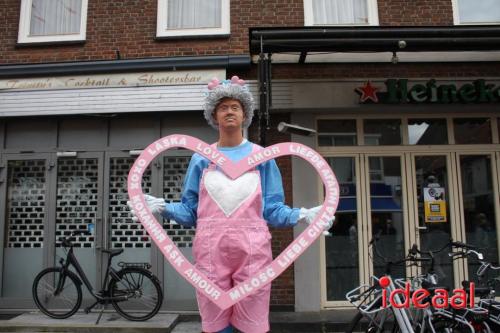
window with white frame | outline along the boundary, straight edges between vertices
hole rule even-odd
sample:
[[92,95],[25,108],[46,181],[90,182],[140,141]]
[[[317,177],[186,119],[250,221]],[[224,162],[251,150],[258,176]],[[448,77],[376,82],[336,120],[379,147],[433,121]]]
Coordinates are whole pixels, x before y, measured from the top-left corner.
[[500,24],[500,0],[452,0],[453,4],[454,20],[455,24]]
[[85,40],[86,32],[86,24],[88,0],[21,0],[21,8],[18,38],[19,43],[57,42],[72,41],[81,41]]
[[322,26],[329,25],[378,25],[378,17],[377,0],[304,0],[304,22],[306,26],[313,26],[318,25]]
[[230,33],[230,0],[158,0],[157,37],[180,36],[217,35],[226,35]]

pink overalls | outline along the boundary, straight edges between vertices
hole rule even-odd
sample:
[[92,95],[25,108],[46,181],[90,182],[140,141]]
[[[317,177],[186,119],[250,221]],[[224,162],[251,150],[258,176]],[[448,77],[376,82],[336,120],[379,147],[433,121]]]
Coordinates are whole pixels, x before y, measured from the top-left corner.
[[[257,170],[247,172],[233,182],[211,163],[208,168],[204,170],[200,184],[196,233],[193,246],[193,251],[196,267],[221,288],[226,291],[249,277],[272,261],[271,236],[266,222],[262,216],[262,195],[260,175]],[[263,333],[269,331],[269,324],[268,320],[271,285],[270,283],[253,294],[243,299],[231,308],[222,310],[202,294],[197,293],[198,304],[202,320],[202,328],[204,332],[216,332],[231,324],[245,333]],[[253,151],[258,150],[259,146],[253,145]]]

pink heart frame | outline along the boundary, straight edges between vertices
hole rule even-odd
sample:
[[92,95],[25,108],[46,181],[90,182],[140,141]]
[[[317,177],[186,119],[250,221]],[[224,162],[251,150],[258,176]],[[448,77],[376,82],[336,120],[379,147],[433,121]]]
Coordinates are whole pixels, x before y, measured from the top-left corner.
[[[275,279],[299,257],[322,233],[324,228],[333,217],[339,202],[339,186],[336,178],[329,165],[320,154],[305,145],[290,142],[273,145],[252,153],[238,162],[234,163],[214,147],[196,138],[185,135],[175,134],[161,138],[148,146],[135,161],[128,175],[128,192],[133,209],[147,232],[166,258],[182,277],[222,309],[228,308],[242,299],[252,294]],[[318,173],[323,183],[325,191],[325,199],[323,205],[316,218],[300,235],[289,244],[287,248],[268,265],[246,280],[227,291],[222,290],[202,273],[190,262],[185,258],[158,222],[145,203],[141,182],[143,174],[149,164],[162,152],[174,148],[181,148],[188,149],[205,157],[211,161],[231,179],[235,179],[249,170],[266,161],[282,156],[290,155],[297,156],[310,163]]]

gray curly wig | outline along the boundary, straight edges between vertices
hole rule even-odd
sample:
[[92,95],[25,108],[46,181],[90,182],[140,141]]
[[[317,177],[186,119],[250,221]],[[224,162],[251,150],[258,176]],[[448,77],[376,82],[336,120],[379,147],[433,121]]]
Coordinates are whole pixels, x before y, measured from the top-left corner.
[[227,98],[238,100],[242,105],[245,117],[242,126],[244,128],[248,128],[251,124],[254,112],[254,101],[252,96],[244,82],[236,76],[233,76],[231,80],[225,80],[220,83],[217,79],[213,79],[208,85],[209,92],[206,97],[204,107],[204,116],[207,121],[214,129],[218,129],[218,126],[213,116],[215,110],[222,99]]

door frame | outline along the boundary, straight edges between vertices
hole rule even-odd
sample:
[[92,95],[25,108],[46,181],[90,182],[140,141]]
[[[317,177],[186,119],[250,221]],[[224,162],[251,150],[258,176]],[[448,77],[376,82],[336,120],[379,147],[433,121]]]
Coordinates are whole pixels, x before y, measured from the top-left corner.
[[[110,181],[111,159],[116,158],[131,158],[135,160],[138,157],[130,151],[118,150],[112,150],[104,152],[104,159],[103,198],[102,202],[104,203],[103,218],[103,230],[107,229],[106,237],[103,238],[102,244],[105,249],[109,249],[111,245],[111,219],[109,207],[110,201]],[[149,259],[151,266],[152,264],[151,270],[155,276],[156,276],[161,280],[159,274],[162,274],[162,266],[163,264],[160,260],[160,255],[163,260],[163,256],[155,244],[151,240],[150,254]],[[156,195],[159,181],[159,168],[156,162],[154,161],[150,164],[151,170],[151,191],[152,195]],[[102,265],[102,271],[104,272],[107,264],[107,260],[103,260]]]
[[[19,160],[45,160],[46,199],[44,220],[43,221],[43,239],[42,270],[49,264],[50,254],[54,255],[54,245],[51,252],[49,244],[54,243],[55,239],[54,230],[55,232],[55,224],[49,222],[55,220],[55,209],[50,208],[55,192],[54,184],[55,180],[54,174],[55,160],[55,154],[51,153],[2,153],[0,163],[0,213],[3,223],[0,227],[0,293],[3,288],[4,262],[5,234],[7,223],[7,208],[8,186],[7,182],[8,172],[8,162]],[[32,298],[8,298],[0,296],[0,310],[8,309],[33,307],[33,302]]]
[[[458,198],[461,233],[460,234],[461,240],[466,241],[466,237],[463,194],[462,187],[462,178],[460,162],[460,156],[469,156],[473,155],[480,156],[490,156],[491,166],[491,177],[493,182],[492,186],[493,196],[494,219],[497,241],[497,255],[500,260],[500,241],[499,237],[500,233],[499,227],[500,217],[500,212],[499,199],[500,195],[499,190],[500,169],[499,167],[500,155],[499,151],[478,150],[473,152],[467,152],[459,151],[455,152],[457,174]],[[468,258],[463,259],[463,280],[469,280],[468,263]],[[499,299],[500,295],[495,298]]]
[[[93,287],[99,291],[102,286],[101,268],[104,261],[102,250],[103,234],[103,221],[104,211],[103,192],[104,170],[104,152],[100,151],[76,151],[76,155],[73,159],[96,159],[98,167],[98,176],[97,180],[98,184],[97,197],[97,205],[96,216],[94,222],[94,250],[96,253],[96,267],[95,284]],[[59,160],[66,158],[63,156],[59,156],[55,155],[55,171],[53,183],[54,192],[51,200],[50,208],[53,212],[54,216],[52,226],[53,230],[51,231],[54,236],[54,240],[51,244],[52,248],[52,257],[48,257],[54,259],[54,263],[49,263],[49,266],[53,266],[57,265],[55,258],[56,253],[55,242],[56,220],[57,198],[57,187]],[[92,278],[88,276],[89,279]]]
[[[366,240],[366,236],[368,232],[367,227],[363,222],[363,213],[364,209],[357,209],[356,216],[356,226],[359,231],[357,234],[358,250],[359,255],[358,260],[359,275],[358,277],[360,284],[366,283],[366,277],[367,273],[365,271],[369,265],[369,261],[367,249],[368,242]],[[362,158],[362,154],[356,153],[349,154],[343,153],[338,154],[329,154],[323,158],[353,158],[356,183],[355,182],[356,194],[356,203],[357,207],[365,207],[366,203],[365,202],[366,198],[360,194],[364,191],[364,183],[362,175],[364,171],[364,166],[361,162]],[[339,301],[327,301],[327,279],[325,241],[325,237],[320,237],[320,285],[321,291],[320,295],[322,308],[337,306],[349,306],[350,304],[347,300]],[[323,185],[321,180],[318,176],[318,196],[322,201],[324,197],[323,189]]]

